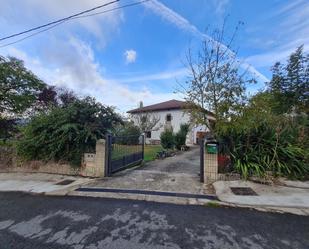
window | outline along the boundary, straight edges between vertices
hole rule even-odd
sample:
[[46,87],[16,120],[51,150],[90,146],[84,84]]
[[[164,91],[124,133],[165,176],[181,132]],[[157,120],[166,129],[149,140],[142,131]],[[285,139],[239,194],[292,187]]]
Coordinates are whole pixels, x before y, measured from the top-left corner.
[[149,132],[146,132],[146,138],[151,138],[151,131],[147,131]]
[[167,114],[166,117],[166,121],[169,122],[170,122],[172,118],[171,114]]

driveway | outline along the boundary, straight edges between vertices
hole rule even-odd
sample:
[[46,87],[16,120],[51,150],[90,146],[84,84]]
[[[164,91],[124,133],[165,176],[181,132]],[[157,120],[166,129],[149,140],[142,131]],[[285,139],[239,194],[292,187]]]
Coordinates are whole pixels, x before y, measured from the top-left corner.
[[173,157],[168,158],[161,160],[157,160],[146,163],[146,165],[138,169],[141,170],[149,170],[162,172],[177,173],[182,173],[195,175],[195,176],[199,174],[200,168],[200,150],[199,146],[193,146],[195,147],[191,147],[189,151],[183,152]]
[[245,209],[197,206],[189,206],[155,203],[151,202],[79,197],[54,197],[34,196],[22,194],[0,193],[0,248],[29,249],[39,249],[43,248],[56,249],[60,248],[65,249],[171,249],[203,248],[212,249],[218,248],[223,249],[240,249],[244,248],[267,249],[286,249],[290,248],[307,249],[309,244],[309,217],[283,214],[268,213]]
[[143,166],[136,169],[131,169],[114,174],[112,177],[100,179],[86,186],[87,187],[111,188],[124,189],[129,189],[148,190],[168,192],[175,192],[197,194],[205,194],[210,195],[215,194],[211,185],[201,184],[199,176],[199,147],[192,147],[190,150],[162,160],[157,160],[147,163]]

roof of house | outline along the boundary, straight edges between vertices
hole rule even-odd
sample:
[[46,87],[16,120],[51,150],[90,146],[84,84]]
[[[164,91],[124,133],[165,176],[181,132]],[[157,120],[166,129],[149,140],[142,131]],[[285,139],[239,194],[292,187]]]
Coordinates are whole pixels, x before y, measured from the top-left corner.
[[175,109],[181,109],[185,108],[186,102],[172,99],[174,100],[171,100],[155,104],[139,108],[131,110],[130,110],[126,113],[136,113],[154,111],[170,110]]

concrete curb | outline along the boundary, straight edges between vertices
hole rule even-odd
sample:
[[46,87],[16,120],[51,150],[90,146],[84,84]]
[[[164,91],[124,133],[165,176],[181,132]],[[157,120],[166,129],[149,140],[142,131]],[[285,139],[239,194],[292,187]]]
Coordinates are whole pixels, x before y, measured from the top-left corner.
[[148,201],[153,202],[173,204],[180,205],[197,205],[217,207],[238,208],[254,209],[255,210],[264,212],[283,213],[288,213],[292,214],[305,216],[309,216],[309,209],[299,208],[273,207],[275,206],[259,206],[243,205],[214,200],[203,199],[193,198],[173,197],[167,196],[149,195],[121,193],[96,192],[86,192],[72,191],[66,196],[73,196],[99,198],[124,199],[140,201]]
[[257,206],[249,205],[247,205],[230,203],[222,201],[217,202],[222,206],[237,208],[242,208],[253,209],[259,211],[265,212],[282,213],[288,213],[292,214],[305,216],[309,216],[309,208],[296,208],[286,207],[266,206],[255,205]]
[[215,200],[206,199],[192,198],[179,197],[175,196],[171,197],[171,196],[150,195],[144,194],[122,193],[100,192],[87,192],[73,191],[67,194],[67,196],[91,197],[99,198],[124,199],[142,201],[146,201],[162,203],[176,204],[183,205],[206,205],[209,203],[214,203],[219,204],[219,202]]
[[57,190],[48,192],[44,192],[45,195],[49,196],[64,196],[73,191],[76,189],[80,188],[96,180],[94,179],[89,179],[88,181],[84,181],[81,183],[73,183],[67,186],[68,187],[60,190]]
[[220,199],[219,195],[218,198],[221,201],[219,202],[225,203],[231,205],[242,206],[251,207],[268,208],[285,208],[302,209],[309,209],[309,207],[305,206],[289,205],[280,206],[280,205],[265,204],[261,205],[248,204],[233,202],[228,201]]

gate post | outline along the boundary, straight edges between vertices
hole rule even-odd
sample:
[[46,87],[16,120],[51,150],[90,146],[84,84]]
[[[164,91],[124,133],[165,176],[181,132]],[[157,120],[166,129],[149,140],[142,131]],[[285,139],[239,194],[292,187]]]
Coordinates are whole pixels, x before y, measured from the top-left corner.
[[105,176],[105,169],[106,168],[102,167],[102,163],[103,165],[105,161],[105,140],[103,139],[99,139],[98,141],[97,139],[96,146],[95,162],[95,166],[97,173],[98,176],[103,177]]
[[205,174],[204,178],[204,182],[210,183],[214,182],[218,180],[218,157],[217,144],[212,142],[207,143],[205,144],[211,147],[210,148],[205,150],[204,148],[204,170]]
[[145,134],[142,134],[142,156],[144,162],[144,156],[145,142]]
[[111,134],[107,134],[106,136],[105,155],[105,160],[104,165],[102,165],[104,168],[104,172],[105,172],[104,176],[111,176],[111,154],[112,140],[112,136]]
[[205,142],[204,137],[202,140],[201,138],[199,142],[200,144],[200,182],[204,182],[204,154],[205,148],[204,144]]

